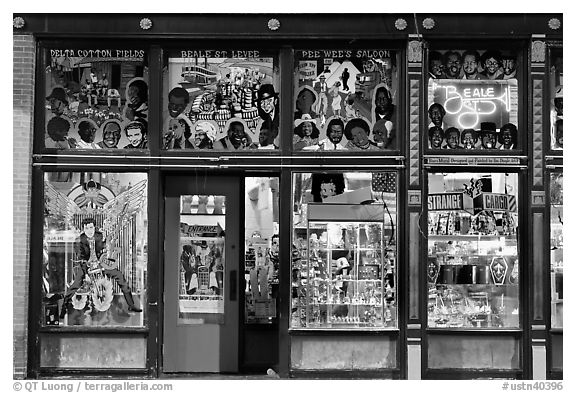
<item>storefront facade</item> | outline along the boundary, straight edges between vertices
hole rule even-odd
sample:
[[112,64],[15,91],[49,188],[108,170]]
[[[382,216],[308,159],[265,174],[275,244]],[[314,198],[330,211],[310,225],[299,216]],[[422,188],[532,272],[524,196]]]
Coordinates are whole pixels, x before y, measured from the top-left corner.
[[202,373],[264,373],[271,368],[284,377],[431,379],[475,378],[562,379],[563,242],[562,15],[342,15],[64,15],[14,15],[14,89],[15,190],[32,190],[15,200],[14,377],[107,375],[153,378]]

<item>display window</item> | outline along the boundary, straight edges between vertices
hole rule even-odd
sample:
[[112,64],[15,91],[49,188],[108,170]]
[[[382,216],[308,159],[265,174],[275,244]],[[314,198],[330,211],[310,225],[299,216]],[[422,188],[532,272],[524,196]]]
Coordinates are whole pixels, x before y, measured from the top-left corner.
[[397,327],[396,274],[397,216],[397,173],[385,171],[373,172],[329,172],[297,173],[293,174],[293,193],[294,197],[292,247],[292,305],[291,328],[332,329],[380,329]]
[[427,146],[429,151],[449,153],[466,150],[521,150],[521,138],[523,134],[518,130],[518,83],[517,78],[518,54],[511,51],[483,50],[443,50],[429,52],[428,111],[427,135],[423,139],[428,141]]
[[147,175],[142,173],[48,172],[44,176],[44,207],[42,284],[43,326],[143,326],[145,319],[147,256]]
[[396,51],[378,49],[362,50],[341,49],[343,50],[297,50],[295,57],[294,129],[293,150],[298,151],[391,151],[400,149],[397,133],[398,78],[397,55]]
[[550,69],[548,75],[551,101],[550,104],[550,123],[551,149],[557,151],[563,151],[563,48],[553,48],[550,53]]
[[260,50],[234,50],[227,48],[212,48],[199,50],[168,50],[163,71],[163,94],[164,100],[162,138],[161,148],[167,150],[201,150],[236,151],[275,150],[279,148],[280,135],[279,122],[279,75],[276,53]]
[[550,178],[550,247],[551,245],[550,256],[551,288],[551,328],[563,328],[563,173],[551,173]]
[[279,177],[245,177],[245,254],[244,265],[245,297],[244,322],[248,324],[270,324],[276,322],[277,316],[277,301],[279,293],[279,210]]
[[76,149],[85,150],[104,149],[108,150],[123,149],[148,149],[148,72],[146,51],[132,48],[114,49],[95,47],[78,49],[48,49],[49,62],[45,71],[45,124],[44,147],[52,149]]
[[428,213],[428,253],[427,270],[428,292],[428,328],[519,328],[519,294],[518,221],[518,175],[513,173],[429,173],[427,177],[428,185],[427,207]]

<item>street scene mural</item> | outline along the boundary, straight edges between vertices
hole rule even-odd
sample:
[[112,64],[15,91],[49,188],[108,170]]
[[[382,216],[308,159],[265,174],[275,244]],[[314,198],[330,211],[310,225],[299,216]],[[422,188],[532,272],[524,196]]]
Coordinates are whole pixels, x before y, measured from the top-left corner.
[[163,83],[164,98],[162,140],[162,149],[193,149],[226,151],[249,150],[271,150],[278,149],[279,137],[279,114],[278,67],[272,54],[257,50],[219,50],[183,50],[169,52],[165,65]]
[[516,77],[516,71],[518,62],[516,53],[491,50],[446,50],[429,52],[428,111],[428,129],[426,137],[429,149],[446,151],[467,149],[472,150],[511,150],[520,149],[518,123],[518,83]]
[[44,180],[44,226],[42,280],[44,326],[143,326],[144,314],[147,253],[147,178],[145,174],[135,173],[104,173],[83,172],[69,173],[67,179],[59,173],[46,173]]
[[46,111],[44,148],[62,149],[148,149],[148,70],[145,50],[123,49],[93,48],[89,49],[49,49],[49,64],[45,70]]
[[294,112],[293,149],[299,151],[366,151],[397,150],[399,147],[396,134],[396,109],[398,82],[396,52],[387,50],[297,50],[295,68],[296,75]]

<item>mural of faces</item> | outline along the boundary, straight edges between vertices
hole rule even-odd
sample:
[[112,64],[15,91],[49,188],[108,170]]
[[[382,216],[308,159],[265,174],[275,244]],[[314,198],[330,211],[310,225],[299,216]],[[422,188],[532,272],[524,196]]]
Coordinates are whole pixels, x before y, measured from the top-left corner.
[[428,60],[429,66],[429,77],[435,79],[457,79],[480,80],[504,80],[516,78],[517,62],[517,54],[509,51],[487,50],[436,50],[430,51]]
[[[293,150],[311,151],[382,150],[392,150],[396,148],[396,114],[395,95],[398,83],[395,52],[388,50],[345,50],[296,51],[295,67],[298,83],[295,89]],[[313,137],[315,129],[319,129],[319,137]],[[310,125],[304,125],[305,119]],[[353,121],[351,126],[346,126]]]
[[560,46],[556,48],[552,48],[550,54],[550,63],[551,65],[548,74],[548,84],[551,88],[549,93],[552,98],[550,105],[550,145],[552,150],[563,150],[563,50]]
[[72,50],[68,56],[52,57],[46,71],[46,89],[49,93],[46,99],[47,107],[45,117],[45,147],[59,149],[115,149],[128,143],[128,137],[121,131],[130,121],[137,120],[144,123],[147,121],[148,73],[146,53],[141,50],[121,51],[125,54],[129,52],[130,60],[115,57],[117,50],[100,50],[100,56],[94,57],[73,56],[87,51],[81,50]]
[[258,50],[248,51],[252,57],[239,56],[237,51],[217,49],[221,57],[213,57],[214,50],[198,51],[176,51],[169,53],[168,70],[165,77],[165,94],[167,105],[163,113],[165,128],[169,126],[168,118],[185,118],[194,134],[191,138],[185,136],[183,143],[163,146],[168,149],[241,150],[248,150],[260,148],[259,135],[262,124],[267,123],[263,135],[275,134],[273,142],[266,136],[264,143],[266,148],[277,148],[279,139],[279,100],[277,88],[278,80],[276,60],[272,55]]

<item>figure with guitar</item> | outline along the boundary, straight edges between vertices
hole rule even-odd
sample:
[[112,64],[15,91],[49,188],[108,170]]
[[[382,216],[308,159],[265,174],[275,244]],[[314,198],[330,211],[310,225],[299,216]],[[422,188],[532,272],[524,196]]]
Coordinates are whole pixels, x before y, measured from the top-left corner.
[[67,288],[60,314],[61,320],[66,314],[72,298],[81,287],[86,276],[90,277],[92,273],[98,270],[111,279],[116,281],[121,289],[128,305],[128,310],[132,312],[142,312],[141,308],[135,305],[133,297],[127,281],[122,273],[117,267],[115,259],[108,257],[108,252],[102,232],[96,230],[96,223],[94,218],[89,217],[82,220],[83,231],[75,242],[74,249],[76,257],[79,261],[78,265],[74,267],[75,273],[75,277],[73,283]]

